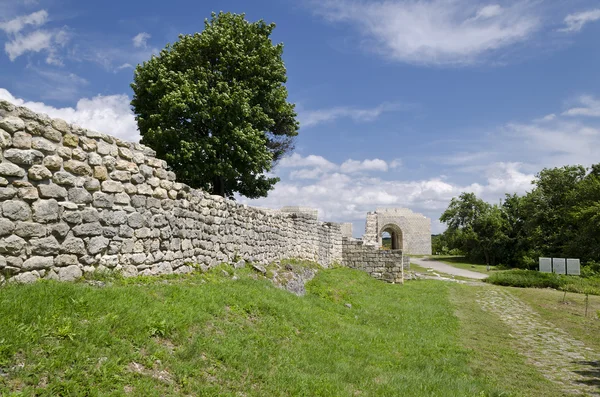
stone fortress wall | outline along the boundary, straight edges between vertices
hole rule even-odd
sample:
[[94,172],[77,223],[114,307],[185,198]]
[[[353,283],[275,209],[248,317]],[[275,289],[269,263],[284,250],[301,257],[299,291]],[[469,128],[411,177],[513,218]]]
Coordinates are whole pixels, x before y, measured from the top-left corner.
[[431,240],[431,220],[423,215],[412,211],[406,208],[379,208],[374,212],[368,212],[365,233],[363,240],[367,243],[376,244],[381,247],[382,241],[382,234],[388,226],[399,231],[400,249],[410,255],[431,255],[432,251]]
[[107,135],[88,130],[0,101],[0,149],[2,157],[0,165],[0,273],[26,283],[41,278],[72,280],[81,277],[83,273],[106,269],[119,270],[128,276],[191,272],[193,264],[209,266],[239,258],[263,264],[286,258],[298,258],[316,261],[325,266],[342,261],[342,235],[340,224],[318,222],[316,212],[308,209],[289,207],[282,211],[264,210],[247,206],[193,189],[176,181],[175,174],[169,171],[165,162],[156,158],[154,152],[143,145],[125,142]]

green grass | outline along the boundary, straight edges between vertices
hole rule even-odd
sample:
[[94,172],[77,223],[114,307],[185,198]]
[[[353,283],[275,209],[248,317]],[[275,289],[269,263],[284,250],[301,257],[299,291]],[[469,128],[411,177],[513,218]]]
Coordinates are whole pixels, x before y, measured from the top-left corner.
[[458,268],[477,272],[482,273],[488,275],[498,271],[503,271],[494,266],[490,266],[490,271],[487,271],[487,265],[470,262],[467,258],[460,256],[429,256],[430,259],[446,263],[454,267]]
[[484,281],[497,285],[524,288],[546,288],[559,289],[563,291],[596,295],[600,295],[600,280],[596,279],[587,279],[582,277],[561,275],[550,273],[542,273],[537,271],[527,270],[509,270],[511,271],[499,272],[491,275]]
[[343,268],[322,270],[307,286],[307,295],[301,298],[276,288],[249,269],[236,270],[237,280],[231,280],[230,272],[219,269],[203,275],[115,280],[103,288],[77,283],[38,282],[32,285],[9,285],[0,289],[0,396],[110,395],[160,396],[179,395],[234,396],[474,396],[500,395],[502,383],[491,384],[473,370],[475,357],[462,343],[460,322],[449,299],[451,284],[432,281],[408,283],[404,286],[381,283],[362,272]]
[[[460,320],[460,334],[463,345],[470,350],[473,357],[472,366],[475,374],[488,383],[504,390],[506,395],[523,396],[554,396],[562,394],[556,390],[556,385],[545,378],[532,366],[525,359],[513,345],[515,340],[511,335],[511,330],[497,315],[483,310],[477,302],[478,292],[484,288],[488,289],[493,287],[481,287],[452,284],[451,293],[451,300],[455,305],[455,313]],[[538,292],[539,290],[527,290]]]
[[586,296],[582,294],[570,293],[548,289],[525,289],[511,288],[511,292],[529,305],[546,320],[567,332],[576,339],[584,342],[586,346],[594,349],[595,351],[600,352],[600,318],[600,296],[589,295],[587,304],[588,306],[588,313],[585,317],[586,300]]

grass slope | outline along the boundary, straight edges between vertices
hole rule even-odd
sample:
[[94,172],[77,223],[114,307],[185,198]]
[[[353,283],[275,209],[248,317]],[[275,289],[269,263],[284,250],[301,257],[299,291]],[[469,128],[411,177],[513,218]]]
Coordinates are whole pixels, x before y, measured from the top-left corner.
[[307,295],[301,298],[275,288],[266,280],[256,280],[249,270],[237,271],[237,281],[218,270],[209,274],[166,278],[121,280],[101,289],[89,285],[42,282],[31,285],[10,285],[0,289],[0,395],[129,395],[150,396],[180,395],[233,396],[476,396],[499,395],[483,380],[476,378],[470,366],[471,354],[462,345],[459,322],[449,299],[449,285],[426,281],[410,283],[404,286],[385,284],[370,278],[362,272],[340,268],[321,271],[307,287]]
[[600,279],[596,278],[586,278],[575,276],[570,276],[551,273],[543,273],[532,270],[517,270],[494,273],[484,281],[497,285],[524,288],[551,288],[574,293],[600,295]]

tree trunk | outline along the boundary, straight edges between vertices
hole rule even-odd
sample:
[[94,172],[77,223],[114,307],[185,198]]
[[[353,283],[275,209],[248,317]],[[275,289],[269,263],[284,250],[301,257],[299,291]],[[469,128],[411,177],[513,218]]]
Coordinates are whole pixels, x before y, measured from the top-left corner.
[[214,195],[218,195],[224,197],[225,195],[225,182],[223,178],[219,176],[215,176],[213,179],[212,190],[212,194]]

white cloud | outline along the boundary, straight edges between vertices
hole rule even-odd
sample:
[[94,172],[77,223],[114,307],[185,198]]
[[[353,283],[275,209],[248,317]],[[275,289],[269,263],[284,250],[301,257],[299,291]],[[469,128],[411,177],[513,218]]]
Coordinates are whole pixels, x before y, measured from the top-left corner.
[[354,173],[366,171],[379,171],[386,172],[388,169],[388,164],[384,160],[378,159],[358,161],[350,159],[342,163],[340,167],[340,171],[344,173]]
[[593,96],[585,95],[578,98],[578,101],[581,106],[569,109],[562,115],[573,116],[600,117],[600,100],[596,99]]
[[139,48],[146,48],[147,46],[147,40],[151,38],[151,35],[145,32],[142,32],[138,34],[132,39],[134,47]]
[[17,35],[12,41],[5,43],[5,50],[8,55],[10,60],[13,61],[20,56],[28,52],[39,52],[48,49],[52,46],[52,42],[54,34],[48,31],[39,30],[25,35]]
[[299,110],[299,118],[302,127],[311,127],[320,124],[334,121],[343,118],[349,118],[356,122],[367,122],[374,121],[384,113],[405,110],[409,107],[398,103],[385,103],[373,108],[338,107],[326,109],[316,110]]
[[403,161],[400,159],[393,159],[389,164],[389,168],[392,169],[397,169],[402,167],[403,165]]
[[595,9],[577,13],[568,15],[565,19],[564,22],[566,26],[559,31],[566,32],[578,32],[588,23],[594,22],[600,20],[600,9]]
[[527,40],[540,28],[540,18],[535,14],[533,5],[537,2],[523,1],[504,1],[508,4],[503,7],[493,4],[482,7],[474,0],[428,0],[416,1],[408,0],[364,2],[357,0],[323,0],[315,4],[317,12],[332,22],[345,22],[359,29],[364,41],[363,46],[393,60],[410,63],[441,65],[460,65],[471,64],[482,60],[487,54]]
[[119,71],[125,69],[134,69],[134,66],[128,63],[125,63],[116,68],[116,71]]
[[8,21],[4,22],[0,22],[0,30],[2,30],[8,34],[16,34],[23,30],[27,25],[36,26],[41,26],[45,24],[48,18],[48,14],[46,10],[41,10],[31,14],[18,17]]
[[291,156],[283,158],[278,164],[278,167],[285,168],[315,167],[324,170],[332,170],[337,169],[337,165],[329,161],[321,156],[311,155],[304,157],[294,152]]
[[0,98],[19,106],[24,106],[29,108],[38,113],[44,113],[54,118],[60,118],[83,127],[118,137],[125,140],[138,142],[140,138],[134,116],[130,108],[130,98],[126,95],[115,95],[105,96],[99,95],[92,98],[84,98],[79,100],[75,107],[56,108],[40,102],[30,102],[13,96],[10,92],[5,89],[0,88]]

